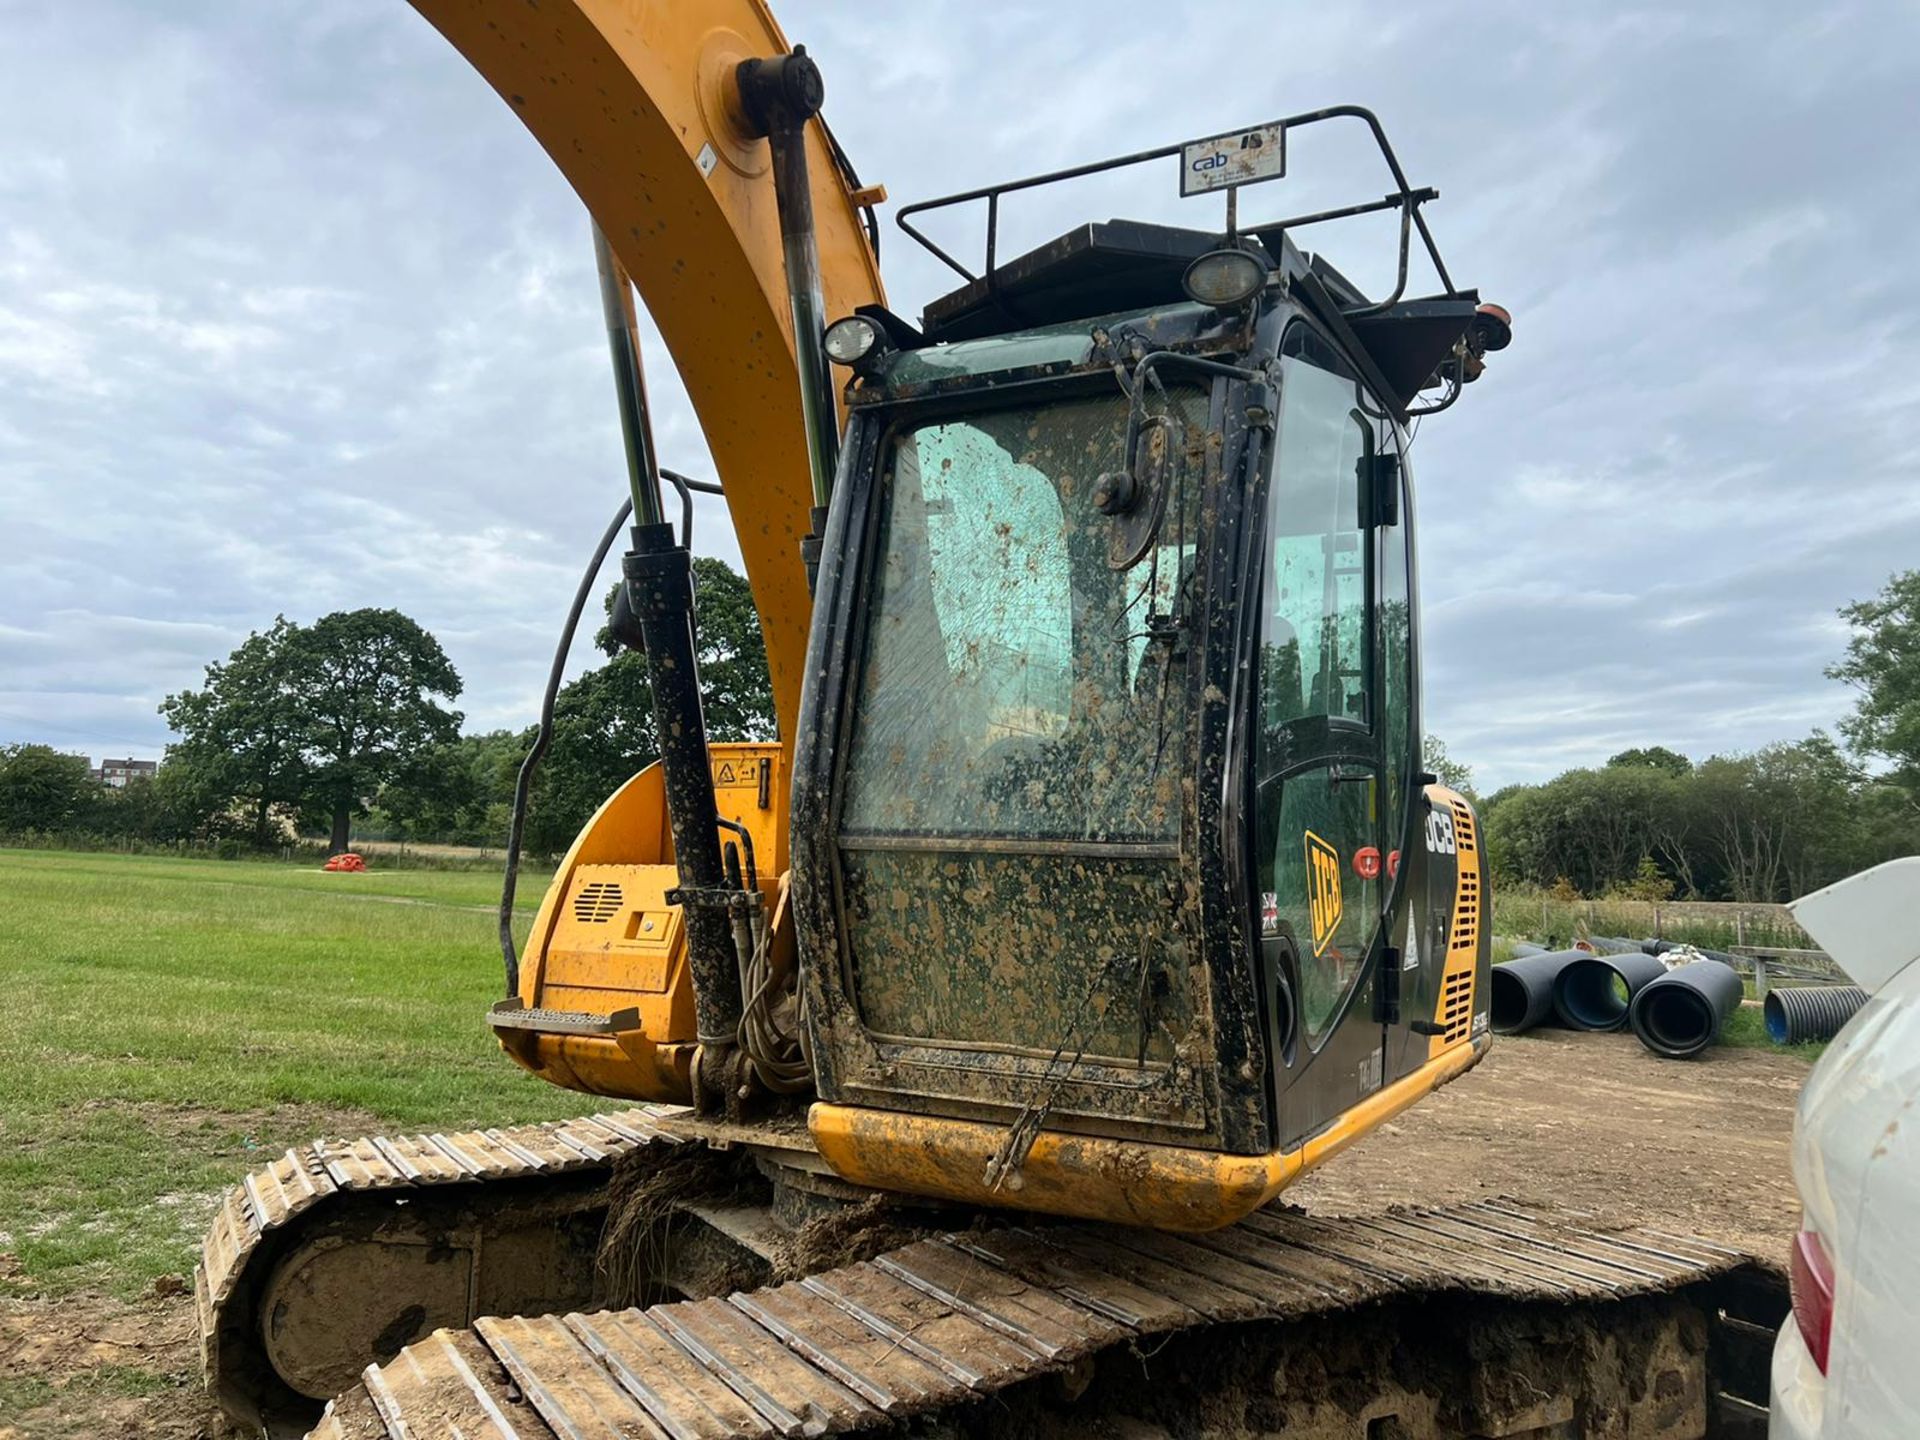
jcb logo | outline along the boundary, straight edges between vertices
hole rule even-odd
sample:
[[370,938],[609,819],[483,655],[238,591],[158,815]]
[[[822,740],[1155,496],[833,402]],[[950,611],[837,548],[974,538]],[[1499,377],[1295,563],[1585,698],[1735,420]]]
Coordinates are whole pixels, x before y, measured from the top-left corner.
[[1342,878],[1340,858],[1334,847],[1309,830],[1305,835],[1305,853],[1313,954],[1317,957],[1323,954],[1334,937],[1342,917]]

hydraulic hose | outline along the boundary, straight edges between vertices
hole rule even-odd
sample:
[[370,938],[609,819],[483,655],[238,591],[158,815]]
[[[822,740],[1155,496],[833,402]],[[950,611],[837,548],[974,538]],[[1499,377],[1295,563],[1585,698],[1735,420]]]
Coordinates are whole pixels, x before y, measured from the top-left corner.
[[525,819],[532,779],[551,740],[555,702],[576,631],[597,575],[632,511],[632,498],[624,499],[597,545],[576,589],[555,651],[543,697],[536,737],[518,772],[512,806],[498,922],[499,940],[504,963],[507,999],[515,999],[519,991],[519,959],[513,933],[514,906]]
[[1869,994],[1859,986],[1843,985],[1782,987],[1771,989],[1763,1001],[1763,1017],[1769,1038],[1776,1044],[1794,1044],[1832,1039],[1866,1003]]
[[1553,1010],[1562,1024],[1571,1029],[1590,1031],[1616,1031],[1627,1024],[1631,999],[1645,986],[1668,972],[1662,960],[1637,951],[1588,955],[1568,963],[1557,976],[1552,993]]
[[1632,1000],[1628,1021],[1643,1043],[1656,1053],[1669,1058],[1690,1058],[1713,1044],[1744,996],[1744,985],[1735,969],[1719,960],[1703,959],[1686,963],[1647,984]]

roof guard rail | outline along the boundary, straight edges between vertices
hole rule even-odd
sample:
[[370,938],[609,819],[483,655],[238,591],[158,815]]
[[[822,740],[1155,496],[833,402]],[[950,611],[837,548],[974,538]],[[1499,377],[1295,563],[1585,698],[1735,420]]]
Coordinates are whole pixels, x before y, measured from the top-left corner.
[[[1364,106],[1342,105],[1296,114],[1254,128],[1294,130],[1325,121],[1346,118],[1361,120],[1370,130],[1396,187],[1380,199],[1237,228],[1264,235],[1396,208],[1400,214],[1397,279],[1393,292],[1384,301],[1345,309],[1350,318],[1382,313],[1399,302],[1407,288],[1412,233],[1417,230],[1435,273],[1449,297],[1461,294],[1449,275],[1420,206],[1439,197],[1435,188],[1412,188],[1377,116]],[[899,208],[894,218],[905,233],[969,283],[983,279],[911,223],[909,217],[984,199],[986,203],[985,281],[989,294],[998,295],[996,260],[1001,196],[1173,156],[1199,141],[1183,141],[1125,155],[916,202]]]

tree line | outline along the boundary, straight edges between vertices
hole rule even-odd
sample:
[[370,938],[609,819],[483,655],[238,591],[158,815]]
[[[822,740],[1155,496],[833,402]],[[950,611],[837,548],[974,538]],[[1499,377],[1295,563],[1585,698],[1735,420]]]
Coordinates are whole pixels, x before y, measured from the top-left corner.
[[1600,767],[1570,770],[1542,784],[1507,786],[1480,801],[1483,829],[1497,881],[1532,884],[1585,895],[1662,899],[1671,896],[1755,902],[1785,901],[1888,858],[1914,853],[1920,822],[1920,570],[1894,576],[1879,595],[1840,610],[1852,631],[1845,653],[1826,673],[1855,689],[1856,709],[1840,726],[1840,741],[1818,730],[1803,739],[1772,744],[1751,753],[1710,757],[1698,763],[1661,745],[1624,751]]
[[[44,836],[160,845],[209,844],[227,851],[280,849],[296,837],[324,836],[331,851],[349,847],[355,827],[427,841],[497,846],[505,837],[517,772],[533,740],[535,728],[460,734],[462,679],[437,640],[409,617],[387,608],[332,613],[306,626],[281,617],[206,669],[202,686],[166,697],[159,710],[177,735],[156,775],[113,790],[91,779],[87,760],[37,744],[0,748],[0,837]],[[603,626],[595,640],[607,660],[562,688],[556,697],[553,739],[532,789],[525,844],[534,854],[561,852],[604,799],[658,755],[645,657],[624,650]],[[723,561],[703,556],[693,561],[699,606],[700,663],[709,732],[717,740],[761,740],[775,733],[765,651],[747,583]]]
[[[516,775],[535,732],[530,728],[460,735],[462,680],[433,635],[392,609],[339,612],[303,626],[281,618],[208,668],[202,686],[168,697],[160,709],[178,736],[157,776],[110,790],[91,780],[86,760],[34,745],[0,748],[0,836],[90,834],[111,840],[277,847],[299,832],[344,848],[356,823],[417,840],[496,846],[505,835]],[[1660,745],[1622,751],[1600,767],[1572,769],[1542,784],[1508,786],[1479,800],[1483,832],[1498,883],[1536,885],[1587,896],[1782,901],[1885,858],[1913,852],[1920,818],[1920,569],[1894,576],[1879,595],[1841,610],[1852,631],[1845,655],[1827,672],[1857,692],[1838,741],[1823,733],[1698,762]],[[553,741],[532,792],[525,842],[532,853],[560,853],[610,794],[658,755],[645,657],[624,650],[603,625],[594,642],[607,660],[562,688],[556,699]],[[747,582],[720,559],[696,558],[701,673],[709,733],[715,740],[765,740],[776,733],[764,647]],[[1430,738],[1427,767],[1456,788],[1471,789],[1471,775]]]

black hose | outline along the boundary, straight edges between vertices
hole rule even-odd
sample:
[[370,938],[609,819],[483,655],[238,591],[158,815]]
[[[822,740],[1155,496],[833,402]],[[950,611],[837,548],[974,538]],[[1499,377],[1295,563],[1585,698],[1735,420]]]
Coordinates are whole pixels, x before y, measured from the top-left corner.
[[681,500],[682,518],[680,542],[683,547],[691,550],[693,519],[692,492],[720,496],[725,493],[720,484],[695,480],[662,466],[659,471],[660,478],[676,490]]
[[1666,967],[1661,960],[1637,951],[1584,956],[1564,966],[1554,984],[1552,998],[1554,1011],[1561,1023],[1571,1029],[1588,1031],[1614,1031],[1626,1026],[1631,999],[1645,986],[1666,973]]
[[1744,998],[1744,986],[1737,971],[1719,960],[1703,959],[1684,964],[1646,985],[1632,1000],[1628,1021],[1643,1043],[1656,1053],[1669,1058],[1690,1058],[1714,1043],[1724,1025]]
[[1776,1044],[1792,1044],[1830,1040],[1866,1003],[1869,994],[1859,986],[1783,986],[1770,990],[1763,1003],[1763,1016],[1769,1038]]
[[1490,986],[1491,1026],[1497,1034],[1519,1034],[1547,1020],[1552,1012],[1554,982],[1563,968],[1573,960],[1586,958],[1583,951],[1563,950],[1529,956],[1492,967]]
[[504,961],[507,999],[517,998],[519,990],[519,960],[513,933],[514,904],[524,825],[532,778],[551,739],[554,708],[568,655],[582,614],[599,571],[632,511],[632,498],[624,499],[598,544],[575,592],[553,659],[543,698],[536,738],[518,772],[513,800],[498,921],[500,945]]

